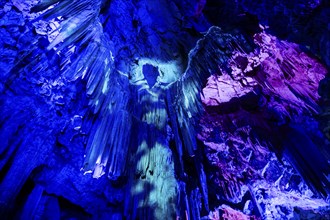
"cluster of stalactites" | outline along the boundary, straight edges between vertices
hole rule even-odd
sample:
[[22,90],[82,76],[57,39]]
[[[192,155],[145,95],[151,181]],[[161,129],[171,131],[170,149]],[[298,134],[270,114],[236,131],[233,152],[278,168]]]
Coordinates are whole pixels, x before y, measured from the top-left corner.
[[108,170],[108,175],[110,179],[117,179],[124,174],[125,169],[131,130],[131,116],[125,111],[119,111],[112,114],[107,114],[102,117],[101,116],[102,120],[98,120],[92,127],[89,140],[86,147],[88,147],[83,169],[86,173],[93,172],[93,177],[98,178],[104,174]]
[[[122,175],[124,171],[127,152],[130,138],[131,116],[126,109],[130,98],[129,93],[125,79],[113,69],[113,59],[107,36],[103,32],[102,26],[99,20],[99,13],[102,1],[82,0],[74,1],[66,0],[62,1],[56,0],[45,0],[32,8],[31,12],[39,12],[45,10],[37,19],[49,20],[56,18],[64,18],[57,29],[52,31],[57,32],[55,38],[49,43],[48,49],[54,49],[60,51],[69,46],[74,45],[78,55],[69,66],[65,66],[62,70],[66,79],[70,81],[75,81],[82,78],[86,83],[86,94],[89,99],[90,112],[85,116],[93,121],[85,120],[85,127],[89,135],[83,169],[85,173],[95,172],[93,177],[97,178],[104,174],[108,170],[110,178],[115,179]],[[69,63],[72,61],[66,61],[63,63]]]
[[79,73],[82,77],[87,79],[86,92],[89,99],[89,105],[91,109],[90,113],[92,120],[91,128],[89,131],[89,139],[87,143],[87,150],[83,170],[88,173],[94,172],[93,177],[97,178],[104,174],[107,168],[110,179],[116,179],[122,175],[125,169],[126,160],[131,132],[131,114],[127,111],[130,99],[130,92],[128,86],[127,77],[121,75],[113,69],[113,61],[110,50],[105,41],[101,45],[97,42],[93,42],[87,46],[84,52],[72,66],[72,73],[76,74]]
[[42,1],[31,9],[31,12],[39,12],[45,10],[47,10],[37,18],[39,19],[50,20],[56,18],[66,18],[55,31],[59,31],[59,33],[51,43],[48,47],[49,50],[59,45],[58,51],[79,41],[80,45],[84,43],[91,39],[99,40],[101,32],[99,30],[99,24],[98,16],[102,0],[93,1],[95,0],[80,0],[76,1],[66,0],[62,1],[58,0],[45,0]]
[[202,104],[201,97],[202,90],[206,83],[209,76],[215,74],[231,74],[231,70],[227,65],[234,51],[246,53],[252,50],[252,46],[248,44],[242,35],[238,34],[230,34],[226,33],[216,26],[210,28],[204,37],[198,41],[196,46],[189,54],[189,59],[188,66],[182,77],[172,89],[172,92],[177,93],[177,99],[176,108],[178,120],[181,130],[185,147],[192,157],[197,147],[194,128],[198,120],[204,109]]

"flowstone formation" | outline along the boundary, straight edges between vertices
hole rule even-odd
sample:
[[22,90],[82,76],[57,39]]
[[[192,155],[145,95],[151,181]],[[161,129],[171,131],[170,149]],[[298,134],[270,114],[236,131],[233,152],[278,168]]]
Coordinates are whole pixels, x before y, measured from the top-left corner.
[[330,171],[328,103],[329,35],[329,4],[325,1],[293,1],[289,3],[278,1],[220,1],[139,0],[135,1],[107,0],[26,0],[0,1],[1,61],[0,66],[0,212],[5,219],[257,219],[330,219]]

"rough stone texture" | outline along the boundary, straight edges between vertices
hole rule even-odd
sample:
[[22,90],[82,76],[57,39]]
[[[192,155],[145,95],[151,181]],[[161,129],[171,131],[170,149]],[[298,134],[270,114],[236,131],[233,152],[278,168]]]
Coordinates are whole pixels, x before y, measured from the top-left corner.
[[161,0],[119,1],[64,0],[54,6],[57,1],[30,1],[13,0],[0,2],[0,212],[4,218],[37,219],[200,219],[329,219],[329,137],[329,81],[327,74],[329,65],[329,2],[324,0],[304,1],[249,1]]
[[[230,73],[220,69],[218,73],[210,77],[206,86],[203,90],[202,100],[205,105],[206,111],[200,122],[201,130],[198,137],[206,146],[206,153],[210,166],[209,176],[212,183],[214,192],[219,200],[223,199],[229,203],[241,203],[246,207],[254,207],[244,210],[241,205],[242,211],[251,214],[260,214],[264,218],[274,219],[295,218],[294,206],[305,207],[312,207],[311,201],[320,191],[327,195],[327,189],[315,191],[309,181],[328,184],[322,173],[329,173],[329,167],[320,165],[328,163],[324,160],[317,167],[307,162],[307,158],[312,160],[313,154],[293,156],[294,146],[287,146],[285,138],[294,138],[283,135],[283,133],[300,127],[317,126],[317,121],[311,116],[319,110],[317,103],[319,96],[317,92],[318,83],[325,77],[327,70],[320,64],[312,64],[318,61],[309,57],[294,44],[278,40],[272,36],[262,32],[254,36],[255,42],[261,47],[249,54],[234,53],[230,63],[232,69]],[[323,142],[313,143],[315,136],[322,137],[321,132],[309,128],[305,145],[319,144],[319,148],[328,148],[328,143],[323,137]],[[327,203],[318,199],[319,206],[328,207]],[[314,163],[323,157],[319,155],[314,158]],[[312,178],[305,173],[312,173],[317,175]],[[309,188],[303,178],[307,181],[314,193]],[[299,148],[309,147],[300,144]],[[325,169],[318,174],[321,168]],[[270,151],[276,152],[277,156]],[[314,178],[319,178],[317,182]]]

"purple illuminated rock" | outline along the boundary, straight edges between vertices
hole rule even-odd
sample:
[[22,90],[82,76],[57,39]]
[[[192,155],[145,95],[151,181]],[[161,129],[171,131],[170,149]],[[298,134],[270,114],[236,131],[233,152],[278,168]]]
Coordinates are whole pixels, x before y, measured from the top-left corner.
[[[281,41],[263,32],[255,35],[254,39],[259,48],[253,52],[247,54],[239,52],[234,53],[229,63],[232,71],[228,73],[220,68],[218,74],[210,77],[201,97],[206,109],[205,113],[200,122],[202,129],[198,136],[204,143],[206,147],[206,154],[211,167],[218,167],[217,171],[211,172],[211,181],[219,187],[217,196],[234,203],[244,202],[246,195],[251,196],[255,208],[249,211],[250,215],[258,213],[262,216],[273,218],[282,218],[289,215],[296,215],[288,199],[291,195],[295,197],[295,206],[306,209],[309,203],[315,203],[310,212],[315,212],[319,208],[325,208],[329,205],[321,199],[314,199],[315,193],[318,195],[311,184],[310,176],[304,175],[305,181],[297,172],[310,172],[307,167],[301,166],[299,159],[293,161],[290,153],[290,145],[288,150],[281,147],[283,138],[290,138],[278,133],[281,127],[284,127],[291,123],[302,123],[309,127],[311,122],[301,121],[300,117],[312,118],[319,110],[317,103],[319,98],[317,91],[319,82],[325,77],[327,70],[315,59],[302,52],[296,44]],[[278,158],[272,151],[279,153],[284,154],[282,158]],[[279,211],[278,207],[288,210],[285,212]],[[326,168],[320,172],[328,172]],[[325,185],[325,191],[329,190]],[[293,168],[290,163],[294,164]]]

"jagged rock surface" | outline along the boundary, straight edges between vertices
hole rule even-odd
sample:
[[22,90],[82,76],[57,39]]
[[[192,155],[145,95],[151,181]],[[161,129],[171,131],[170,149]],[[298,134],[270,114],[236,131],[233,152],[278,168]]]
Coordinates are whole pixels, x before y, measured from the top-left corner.
[[38,1],[0,1],[0,139],[0,210],[4,218],[39,219],[64,219],[68,218],[89,219],[174,219],[178,217],[192,219],[323,219],[329,218],[329,149],[328,107],[329,103],[327,69],[329,65],[329,4],[325,1],[256,1],[178,1],[154,1],[150,0],[130,1],[68,1],[45,1],[37,7]]

